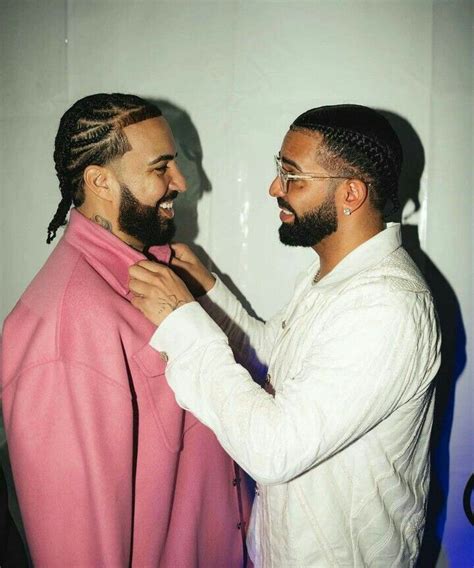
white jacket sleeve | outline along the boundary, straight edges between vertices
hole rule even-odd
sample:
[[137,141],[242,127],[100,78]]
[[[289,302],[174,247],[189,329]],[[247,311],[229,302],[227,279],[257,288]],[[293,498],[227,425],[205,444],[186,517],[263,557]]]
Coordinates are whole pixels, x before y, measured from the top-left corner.
[[205,295],[198,299],[200,304],[224,332],[228,339],[236,360],[244,365],[248,370],[252,369],[258,376],[262,366],[267,366],[269,361],[271,346],[273,345],[277,330],[281,324],[281,311],[268,321],[264,322],[249,315],[240,302],[215,274],[216,282],[213,288]]
[[247,372],[235,361],[224,334],[196,302],[186,305],[172,313],[154,334],[150,344],[168,355],[167,379],[180,404],[213,430],[224,448],[254,479],[263,484],[286,482],[342,450],[414,397],[423,397],[436,370],[437,363],[435,315],[428,295],[399,292],[387,299],[363,305],[348,298],[338,315],[331,319],[323,334],[319,334],[298,375],[286,379],[273,397],[253,382]]

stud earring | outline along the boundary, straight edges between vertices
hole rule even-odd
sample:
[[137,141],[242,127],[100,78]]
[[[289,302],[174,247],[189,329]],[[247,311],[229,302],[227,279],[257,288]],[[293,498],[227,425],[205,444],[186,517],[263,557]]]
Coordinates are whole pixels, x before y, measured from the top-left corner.
[[350,208],[346,207],[343,210],[344,215],[348,216],[351,215],[352,212]]

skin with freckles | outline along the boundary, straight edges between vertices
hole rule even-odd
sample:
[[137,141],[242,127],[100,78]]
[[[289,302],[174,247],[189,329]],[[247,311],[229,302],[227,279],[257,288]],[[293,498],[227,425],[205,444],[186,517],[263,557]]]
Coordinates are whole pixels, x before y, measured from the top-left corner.
[[[320,267],[319,280],[329,273],[346,255],[382,230],[384,225],[381,212],[375,209],[370,202],[367,185],[358,178],[297,180],[290,182],[286,194],[281,186],[280,181],[276,176],[269,189],[270,195],[291,208],[289,212],[282,211],[279,216],[283,224],[290,226],[299,218],[309,214],[328,213],[328,202],[330,206],[329,214],[334,216],[335,229],[311,246],[320,257]],[[142,262],[130,269],[130,288],[133,293],[141,295],[134,298],[133,304],[158,327],[171,312],[194,299],[187,286],[198,283],[201,290],[209,291],[213,284],[213,277],[188,248],[180,248],[182,259],[177,258],[173,269],[150,262]],[[285,136],[280,151],[280,157],[285,169],[294,174],[309,172],[323,176],[342,175],[324,168],[324,148],[321,134],[303,130],[290,130]],[[344,209],[350,209],[351,215],[344,215]]]

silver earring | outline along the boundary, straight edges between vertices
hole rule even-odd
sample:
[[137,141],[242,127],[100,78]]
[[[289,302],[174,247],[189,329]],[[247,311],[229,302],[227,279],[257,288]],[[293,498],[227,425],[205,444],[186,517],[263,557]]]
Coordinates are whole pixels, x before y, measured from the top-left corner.
[[348,216],[351,215],[352,212],[350,208],[346,207],[343,210],[344,215]]

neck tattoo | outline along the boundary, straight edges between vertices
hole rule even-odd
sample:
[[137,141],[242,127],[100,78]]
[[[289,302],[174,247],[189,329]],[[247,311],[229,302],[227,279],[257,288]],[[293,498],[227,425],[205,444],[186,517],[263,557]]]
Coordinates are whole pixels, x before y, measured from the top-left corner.
[[90,219],[94,222],[99,225],[103,228],[110,232],[112,232],[112,224],[106,219],[99,215],[95,215]]
[[[99,215],[94,215],[91,217],[91,221],[92,221],[113,234],[112,226],[111,222],[105,218]],[[143,248],[138,245],[127,241],[120,237],[119,237],[123,242],[135,250],[139,252],[143,252]]]

